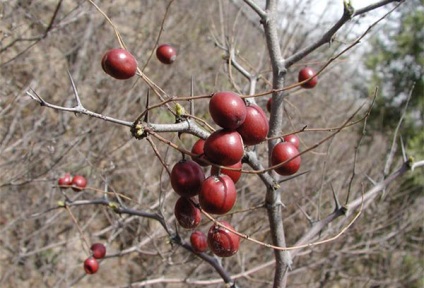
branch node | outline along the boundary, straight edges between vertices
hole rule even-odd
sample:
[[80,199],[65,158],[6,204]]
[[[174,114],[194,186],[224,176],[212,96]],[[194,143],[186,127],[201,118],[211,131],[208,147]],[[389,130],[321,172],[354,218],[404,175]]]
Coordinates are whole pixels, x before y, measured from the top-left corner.
[[130,129],[132,136],[137,139],[140,140],[146,137],[147,137],[147,132],[144,128],[143,124],[140,122],[135,122],[131,128]]
[[344,0],[344,15],[348,16],[350,20],[355,14],[355,10],[350,0]]

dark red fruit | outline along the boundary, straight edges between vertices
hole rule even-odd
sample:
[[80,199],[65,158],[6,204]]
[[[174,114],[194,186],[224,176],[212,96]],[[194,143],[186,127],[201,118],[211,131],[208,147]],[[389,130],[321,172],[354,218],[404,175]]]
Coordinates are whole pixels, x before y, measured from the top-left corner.
[[204,152],[207,159],[215,164],[223,166],[227,166],[235,164],[241,160],[244,154],[244,150],[242,138],[238,132],[221,129],[216,131],[209,136],[206,140],[204,146]]
[[175,192],[184,197],[192,197],[198,194],[200,190],[205,177],[204,173],[200,165],[195,162],[191,160],[182,160],[175,164],[171,172],[171,185]]
[[272,98],[269,98],[266,105],[267,111],[270,113],[271,112]]
[[156,55],[159,61],[165,64],[172,64],[176,59],[177,53],[176,49],[172,46],[168,44],[161,44],[156,50]]
[[87,274],[95,274],[98,270],[99,266],[98,262],[95,258],[91,257],[88,257],[84,262],[84,269]]
[[302,84],[301,83],[301,87],[308,89],[314,88],[317,85],[318,81],[318,77],[316,76],[314,77],[313,76],[316,74],[313,69],[309,67],[305,67],[299,71],[298,77],[298,81],[301,82],[306,80],[310,78],[312,76],[313,78],[306,82]]
[[137,68],[137,62],[133,55],[126,50],[121,48],[118,48],[107,51],[104,55],[101,62],[103,70],[109,75],[114,78],[123,80],[124,79],[128,79],[134,76],[136,72]]
[[[280,142],[274,146],[271,157],[271,161],[273,166],[281,163],[299,154],[298,150],[292,143],[288,142]],[[285,176],[295,174],[299,170],[301,162],[300,155],[279,167],[274,170],[279,174]]]
[[177,201],[175,205],[174,212],[174,214],[178,222],[183,228],[192,229],[198,226],[201,220],[201,214],[200,210],[196,207],[194,205],[189,199],[190,198],[180,197]]
[[234,130],[238,128],[245,120],[246,116],[246,107],[244,102],[241,97],[237,94],[232,92],[218,92],[213,95],[209,103],[209,111],[212,118],[216,124],[223,128],[230,130]]
[[61,188],[65,188],[65,189],[72,185],[72,177],[70,173],[66,173],[64,176],[58,179],[58,184]]
[[199,194],[199,203],[201,208],[205,211],[209,213],[216,214],[224,214],[231,210],[235,203],[237,195],[235,186],[233,181],[229,176],[224,174],[217,175],[212,175],[205,180],[202,186],[202,188]]
[[283,138],[285,142],[289,142],[293,144],[297,149],[299,149],[300,141],[297,135],[293,134],[289,134],[291,135],[284,136]]
[[237,131],[241,136],[245,145],[255,145],[260,143],[265,140],[268,134],[269,129],[269,125],[268,120],[263,110],[259,106],[255,105],[250,105],[246,107],[247,112],[246,114],[246,118],[243,124],[237,128]]
[[[233,181],[235,184],[240,178],[242,173],[241,172],[241,171],[234,170],[230,170],[223,168],[219,171],[223,174],[225,174],[229,176]],[[241,169],[242,167],[242,163],[241,161],[233,165],[227,166],[230,168],[237,168]],[[218,167],[214,166],[212,166],[211,171],[211,175],[217,175],[219,170]]]
[[191,150],[192,153],[195,154],[199,155],[199,157],[192,157],[192,160],[202,166],[206,166],[210,165],[206,162],[201,159],[203,159],[205,158],[204,153],[204,146],[205,140],[201,139],[200,139],[196,141]]
[[193,249],[195,251],[199,253],[205,252],[207,249],[208,248],[207,237],[203,232],[197,230],[197,231],[192,232],[191,236],[190,237],[190,242]]
[[72,180],[72,189],[75,191],[80,191],[84,189],[87,185],[87,181],[86,178],[80,175],[75,175]]
[[106,253],[106,248],[103,244],[99,243],[94,243],[90,248],[90,249],[92,252],[94,258],[97,259],[101,259],[105,257]]
[[235,229],[226,221],[221,221],[220,223],[225,226],[224,228],[214,223],[209,230],[208,235],[208,245],[212,252],[216,255],[220,257],[228,257],[234,255],[238,251],[240,244],[240,237],[237,235],[231,232],[227,229],[225,227],[227,227],[233,230]]

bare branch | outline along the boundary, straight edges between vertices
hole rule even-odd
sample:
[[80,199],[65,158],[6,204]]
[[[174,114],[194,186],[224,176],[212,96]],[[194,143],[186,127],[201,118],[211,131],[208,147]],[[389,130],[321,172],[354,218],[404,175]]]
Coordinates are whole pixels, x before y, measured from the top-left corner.
[[[327,43],[331,42],[336,32],[353,17],[370,11],[392,2],[398,2],[398,0],[387,0],[376,4],[377,5],[370,5],[366,10],[365,8],[358,11],[356,13],[349,8],[345,1],[344,4],[344,12],[340,19],[319,39],[317,41],[302,49],[286,59],[286,68],[288,68],[321,46]],[[394,8],[381,18],[369,27],[366,32],[363,36],[368,33],[371,29],[373,27],[383,19],[395,10],[400,4],[397,4],[395,8]]]

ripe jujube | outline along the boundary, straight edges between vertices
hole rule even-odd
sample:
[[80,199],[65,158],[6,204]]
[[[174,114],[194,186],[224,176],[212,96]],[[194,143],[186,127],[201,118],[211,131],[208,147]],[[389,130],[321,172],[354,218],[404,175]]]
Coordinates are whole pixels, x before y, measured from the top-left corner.
[[177,194],[184,197],[192,197],[198,194],[201,188],[205,176],[203,171],[199,164],[191,160],[182,160],[175,164],[171,172],[171,183],[172,187]]
[[65,189],[72,185],[72,177],[70,173],[65,173],[65,175],[64,176],[59,178],[58,180],[58,184],[60,188],[64,188]]
[[86,187],[87,183],[87,182],[86,178],[80,175],[75,175],[72,180],[72,189],[77,192],[82,190]]
[[207,159],[213,163],[218,165],[227,166],[235,164],[241,160],[244,154],[243,140],[238,132],[222,129],[214,132],[206,139],[204,146],[204,152]]
[[213,224],[209,230],[208,235],[208,243],[209,247],[214,254],[220,257],[229,257],[233,255],[238,251],[240,244],[240,237],[234,233],[229,231],[227,228],[234,229],[229,223],[225,221],[219,222],[226,227],[222,227],[217,224]]
[[297,135],[293,134],[289,134],[291,135],[284,136],[283,138],[285,142],[289,142],[293,144],[297,149],[299,149],[300,143],[300,141]]
[[212,175],[206,179],[203,183],[202,188],[199,194],[199,203],[201,208],[205,211],[209,213],[216,214],[224,214],[230,211],[233,207],[236,201],[237,194],[235,186],[233,181],[229,176],[224,174],[218,175]]
[[245,120],[242,125],[237,128],[237,131],[241,136],[245,145],[255,145],[260,143],[266,139],[269,129],[269,125],[268,120],[263,110],[259,106],[255,105],[250,105],[246,107],[246,111],[247,111]]
[[211,98],[209,104],[209,111],[212,118],[216,124],[223,128],[230,130],[234,130],[238,128],[245,121],[246,115],[246,106],[242,98],[238,94],[228,91],[215,93]]
[[175,48],[172,46],[168,44],[161,44],[156,50],[156,55],[159,61],[165,64],[171,64],[175,61],[177,56],[177,52]]
[[88,274],[95,274],[98,270],[99,266],[98,261],[94,258],[92,257],[88,257],[84,262],[84,269],[87,275]]
[[305,67],[299,71],[298,78],[298,82],[302,82],[310,78],[312,78],[310,80],[302,84],[301,83],[301,87],[308,89],[314,88],[317,84],[318,82],[318,78],[317,76],[313,77],[316,73],[314,71],[311,67]]
[[192,160],[202,166],[208,166],[209,164],[202,160],[205,158],[204,153],[204,146],[205,140],[201,139],[198,139],[193,146],[191,150],[192,153],[198,155],[198,157],[192,157]]
[[103,57],[101,63],[103,69],[105,73],[106,73],[112,77],[121,80],[128,79],[134,76],[137,70],[137,61],[131,53],[124,49],[120,48],[115,48],[117,49],[112,49],[106,52]]
[[190,237],[190,242],[193,249],[195,251],[199,253],[205,252],[207,249],[208,248],[207,237],[204,233],[198,230],[197,230],[193,232],[192,233]]
[[192,229],[199,225],[199,224],[201,220],[201,213],[199,209],[193,204],[189,198],[184,197],[180,197],[176,202],[174,209],[174,214],[179,224],[184,228],[188,229]]
[[294,174],[299,170],[301,162],[300,156],[295,157],[299,152],[293,144],[289,142],[280,142],[274,146],[272,151],[271,158],[272,166],[274,166],[284,162],[294,157],[293,159],[287,162],[281,166],[275,169],[276,172],[281,175],[286,176]]
[[[233,181],[235,184],[239,180],[242,174],[241,171],[235,170],[231,170],[223,168],[221,170],[220,168],[220,173],[228,175]],[[241,169],[242,167],[242,162],[240,161],[235,164],[227,166],[229,168],[236,168]],[[217,175],[219,170],[217,166],[212,166],[211,171],[211,175]]]
[[92,252],[93,257],[96,259],[101,259],[105,257],[106,253],[106,248],[103,244],[99,243],[94,243],[90,248],[90,249]]

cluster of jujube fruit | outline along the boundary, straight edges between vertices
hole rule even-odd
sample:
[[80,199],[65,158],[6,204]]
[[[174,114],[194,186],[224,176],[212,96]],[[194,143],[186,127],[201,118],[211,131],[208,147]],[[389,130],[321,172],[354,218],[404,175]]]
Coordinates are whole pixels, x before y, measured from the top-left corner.
[[[116,79],[123,80],[129,79],[135,75],[137,71],[137,66],[138,64],[135,58],[131,53],[124,49],[120,48],[116,48],[110,50],[105,53],[101,61],[102,67],[105,73]],[[156,49],[156,53],[157,59],[161,62],[165,64],[172,64],[176,59],[177,54],[176,49],[172,46],[168,44],[162,44]]]
[[99,243],[95,243],[90,247],[91,253],[92,255],[87,258],[84,262],[84,269],[87,275],[88,274],[94,274],[98,271],[99,267],[99,264],[97,260],[104,258],[106,254],[106,248],[103,244]]
[[[249,102],[247,103],[236,93],[225,91],[216,93],[211,98],[209,104],[209,111],[213,120],[220,128],[211,134],[206,140],[200,139],[195,143],[191,151],[195,156],[190,160],[184,158],[173,166],[170,177],[173,189],[181,197],[175,202],[174,213],[177,221],[184,229],[195,229],[201,221],[199,206],[207,213],[222,215],[228,213],[235,205],[237,196],[235,184],[241,176],[242,160],[246,146],[256,145],[266,140],[269,130],[268,120],[263,110],[258,106]],[[220,225],[215,223],[209,230],[207,237],[200,231],[195,231],[191,234],[190,241],[195,252],[204,252],[208,247],[218,256],[227,257],[232,255],[238,251],[240,241],[239,236],[229,230],[234,228],[227,222],[223,221]],[[103,70],[109,75],[117,79],[128,79],[134,76],[137,70],[137,61],[127,50],[119,48],[110,50],[104,54],[101,62]],[[284,163],[274,170],[281,175],[290,175],[296,173],[300,166],[300,156],[294,157],[298,155],[299,139],[294,135],[290,135],[284,141],[275,145],[271,155],[272,165]],[[156,55],[159,61],[165,64],[172,64],[176,58],[176,49],[168,44],[162,44],[156,50]],[[308,66],[299,72],[299,81],[303,81],[315,75]],[[301,85],[305,88],[313,88],[317,83],[316,76]],[[202,167],[212,164],[211,175],[206,177]],[[269,112],[271,107],[271,100],[266,104]]]
[[65,173],[65,175],[59,178],[58,181],[58,186],[62,189],[72,188],[75,191],[82,191],[87,185],[87,180],[84,176],[78,175],[73,176],[69,173]]

